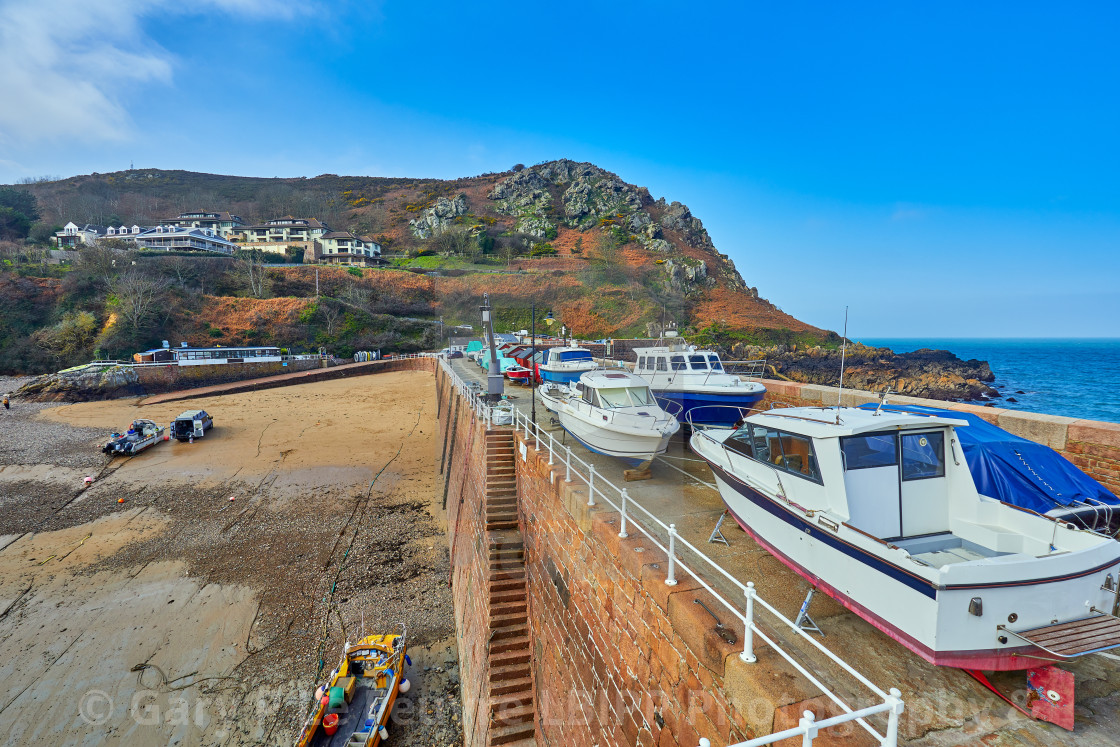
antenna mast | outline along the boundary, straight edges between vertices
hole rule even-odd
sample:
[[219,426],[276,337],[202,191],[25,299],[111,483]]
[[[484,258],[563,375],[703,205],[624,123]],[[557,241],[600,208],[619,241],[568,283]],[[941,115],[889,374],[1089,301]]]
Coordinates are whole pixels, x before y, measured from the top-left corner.
[[836,415],[836,424],[839,425],[840,421],[840,410],[842,398],[843,384],[846,356],[847,329],[848,323],[848,308],[846,305],[845,310],[845,317],[842,344],[842,354],[840,378],[838,393],[838,399]]

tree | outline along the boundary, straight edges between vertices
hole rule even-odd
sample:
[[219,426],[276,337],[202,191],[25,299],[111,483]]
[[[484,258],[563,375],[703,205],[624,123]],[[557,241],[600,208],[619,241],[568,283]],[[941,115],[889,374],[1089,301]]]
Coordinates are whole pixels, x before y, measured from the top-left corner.
[[262,252],[256,248],[240,251],[240,257],[243,261],[243,270],[249,286],[250,294],[256,298],[264,298],[266,290],[266,272]]
[[341,307],[324,299],[319,305],[319,314],[323,319],[327,327],[327,333],[330,337],[334,335],[334,328],[342,314]]
[[31,222],[39,220],[40,216],[37,199],[34,194],[28,191],[9,187],[0,187],[0,206],[7,207],[22,214]]
[[40,329],[33,336],[37,345],[58,360],[72,360],[88,353],[98,332],[97,322],[93,314],[85,311],[72,311],[66,313],[59,323],[50,328]]
[[108,285],[115,299],[118,313],[121,319],[134,333],[146,328],[163,301],[171,282],[166,278],[153,276],[134,266],[111,280]]
[[30,233],[32,222],[26,215],[10,207],[0,205],[0,240],[13,240],[26,238]]

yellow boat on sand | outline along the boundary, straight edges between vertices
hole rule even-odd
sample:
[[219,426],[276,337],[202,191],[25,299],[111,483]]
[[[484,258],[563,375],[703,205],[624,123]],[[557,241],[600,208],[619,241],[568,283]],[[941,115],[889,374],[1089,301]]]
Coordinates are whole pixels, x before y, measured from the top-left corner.
[[409,683],[403,672],[411,662],[406,652],[405,633],[399,634],[366,636],[353,644],[346,642],[341,660],[324,684],[316,690],[312,711],[295,743],[297,747],[374,747],[388,738],[387,724],[398,693],[409,691]]

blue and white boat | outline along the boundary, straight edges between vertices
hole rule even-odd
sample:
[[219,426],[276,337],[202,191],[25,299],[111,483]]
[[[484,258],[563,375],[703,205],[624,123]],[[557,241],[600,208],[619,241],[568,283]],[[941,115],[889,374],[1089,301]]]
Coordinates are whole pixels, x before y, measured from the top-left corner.
[[746,377],[728,372],[716,352],[678,344],[634,349],[637,359],[634,372],[649,382],[651,391],[665,407],[674,402],[681,410],[676,414],[682,421],[700,426],[715,426],[730,427],[747,414],[766,395],[765,387],[758,381],[766,361],[747,361]]
[[560,384],[576,383],[583,373],[595,370],[598,366],[593,359],[590,351],[584,348],[571,346],[547,348],[542,351],[542,361],[539,367],[539,373],[544,382],[550,382]]

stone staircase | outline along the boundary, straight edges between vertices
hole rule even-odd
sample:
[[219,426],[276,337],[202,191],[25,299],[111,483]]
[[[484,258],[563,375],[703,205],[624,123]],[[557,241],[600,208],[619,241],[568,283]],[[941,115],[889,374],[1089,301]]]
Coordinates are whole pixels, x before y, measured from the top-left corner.
[[527,620],[527,594],[524,549],[518,521],[513,432],[508,430],[492,430],[486,434],[486,519],[489,572],[489,693],[490,707],[488,744],[527,747],[535,745],[535,706],[529,661],[531,654]]

